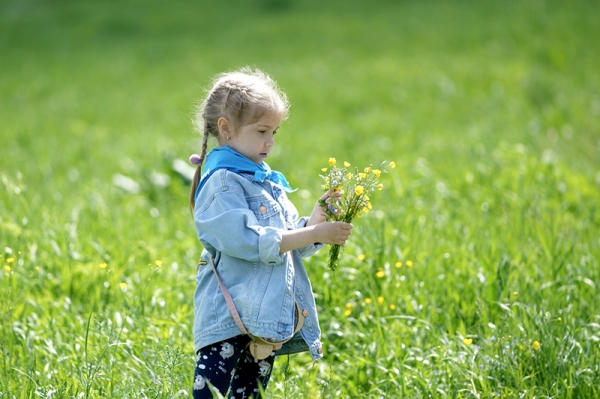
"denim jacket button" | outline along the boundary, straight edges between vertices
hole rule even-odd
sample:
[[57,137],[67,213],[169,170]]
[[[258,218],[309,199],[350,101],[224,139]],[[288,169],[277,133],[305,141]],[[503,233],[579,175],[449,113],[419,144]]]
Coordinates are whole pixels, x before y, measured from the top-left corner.
[[304,309],[302,313],[304,317],[307,317],[309,314],[308,310]]
[[265,214],[267,212],[267,208],[263,205],[262,204],[259,208],[259,212],[262,214]]
[[318,353],[321,354],[323,353],[323,351],[322,347],[319,347],[318,349]]

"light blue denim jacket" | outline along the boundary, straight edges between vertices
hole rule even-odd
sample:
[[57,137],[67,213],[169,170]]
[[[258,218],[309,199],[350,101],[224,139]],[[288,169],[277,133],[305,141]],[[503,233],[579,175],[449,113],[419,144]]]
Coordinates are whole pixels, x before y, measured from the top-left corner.
[[204,347],[241,334],[231,314],[209,262],[210,253],[220,277],[230,293],[244,325],[250,334],[264,338],[283,340],[292,337],[294,326],[295,299],[306,316],[303,328],[278,351],[277,355],[299,352],[309,350],[313,359],[322,358],[321,333],[312,288],[301,258],[313,255],[323,244],[314,244],[283,254],[279,253],[282,231],[304,227],[308,218],[298,218],[297,211],[281,187],[267,180],[261,183],[253,181],[253,175],[244,173],[238,174],[225,169],[220,169],[210,176],[201,190],[195,203],[194,218],[199,239],[204,247],[201,257],[206,264],[199,267],[196,277],[197,286],[194,297],[194,338],[196,351]]

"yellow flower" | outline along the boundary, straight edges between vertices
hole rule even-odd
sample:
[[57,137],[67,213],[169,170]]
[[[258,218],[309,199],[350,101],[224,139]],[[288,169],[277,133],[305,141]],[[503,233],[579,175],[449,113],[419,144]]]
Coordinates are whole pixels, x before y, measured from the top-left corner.
[[366,255],[362,254],[360,254],[357,256],[358,260],[362,261],[366,259]]
[[375,169],[373,170],[372,171],[372,172],[377,178],[380,177],[381,171],[376,169]]
[[372,303],[372,299],[370,298],[365,298],[364,302],[368,305]]
[[352,165],[348,162],[346,160],[345,162],[344,160],[344,165],[346,168],[350,166]]
[[353,307],[353,303],[349,302],[345,304],[346,309],[351,309]]
[[156,259],[155,264],[157,267],[161,267],[163,263],[161,260],[157,260]]
[[379,184],[377,187],[379,191],[380,189],[380,191],[384,188],[383,184]]
[[411,260],[407,260],[406,262],[406,266],[409,267],[413,267],[413,262]]
[[329,165],[333,167],[335,164],[336,166],[336,159],[332,157],[330,157],[328,161]]
[[392,304],[390,304],[389,307],[389,309],[393,311],[394,310],[396,310],[396,305]]
[[7,272],[11,272],[11,267],[9,265],[5,265],[4,268],[5,271]]
[[352,314],[352,310],[350,309],[346,309],[344,313],[345,316],[347,317],[351,315]]
[[99,266],[101,269],[105,269],[107,267],[107,263],[100,263]]
[[377,301],[380,305],[384,303],[384,298],[383,296],[379,296],[377,299]]
[[11,263],[14,262],[15,258],[14,260],[14,257],[11,257],[6,259],[7,263]]
[[368,213],[369,211],[370,210],[366,207],[365,206],[362,210],[363,213]]
[[40,271],[40,267],[36,267],[36,271],[40,272],[38,271]]
[[368,209],[372,209],[372,205],[369,201],[366,206]]
[[472,338],[465,338],[464,337],[463,342],[466,346],[470,346],[472,344],[473,340]]
[[327,168],[321,168],[322,173],[323,172],[325,172],[329,169]]
[[392,169],[396,167],[396,163],[393,161],[391,161],[389,165]]
[[357,185],[354,190],[356,196],[359,196],[364,193],[364,187],[360,185]]
[[351,179],[352,178],[352,174],[350,173],[349,172],[346,176],[347,179]]
[[397,268],[401,268],[403,265],[403,263],[399,261],[395,263],[395,267]]
[[369,173],[371,171],[371,167],[366,167],[364,170],[365,173]]
[[367,175],[366,173],[361,173],[363,172],[359,173],[358,175],[360,179],[364,179],[368,176]]
[[126,291],[127,287],[127,283],[125,282],[121,282],[119,285],[122,291]]
[[377,274],[376,272],[376,276],[379,278],[381,278],[385,277],[385,271],[384,273],[383,269],[379,268]]
[[532,344],[533,349],[537,351],[538,350],[540,349],[541,345],[536,339]]

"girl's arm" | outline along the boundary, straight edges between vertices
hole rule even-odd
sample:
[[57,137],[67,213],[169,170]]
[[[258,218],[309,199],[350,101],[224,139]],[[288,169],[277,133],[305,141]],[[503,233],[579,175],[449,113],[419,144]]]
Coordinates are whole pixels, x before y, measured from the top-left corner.
[[343,222],[325,222],[293,230],[287,230],[283,232],[280,244],[280,253],[284,253],[289,251],[316,243],[344,245],[351,233],[352,224]]
[[[293,230],[283,231],[280,246],[280,253],[282,253],[316,243],[344,245],[346,241],[351,233],[352,226],[350,223],[338,222],[325,222],[327,216],[318,201],[305,227]],[[331,195],[331,191],[327,191],[319,200],[323,200],[327,201]],[[342,192],[337,192],[332,194],[336,196],[341,196]]]

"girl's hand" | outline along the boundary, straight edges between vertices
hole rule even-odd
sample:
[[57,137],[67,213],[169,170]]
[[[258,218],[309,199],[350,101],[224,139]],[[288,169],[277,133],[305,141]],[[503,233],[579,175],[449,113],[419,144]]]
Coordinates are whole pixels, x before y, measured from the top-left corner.
[[314,230],[316,241],[325,244],[331,244],[344,245],[349,237],[350,236],[353,225],[349,223],[343,222],[328,222],[326,223],[321,223],[315,226]]
[[324,207],[320,205],[320,201],[325,201],[328,205],[331,198],[339,199],[343,195],[343,191],[333,191],[333,189],[330,189],[321,196],[317,202],[306,225],[309,226],[319,224],[325,222],[327,218]]

